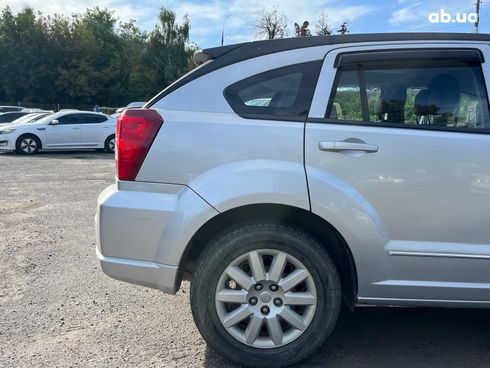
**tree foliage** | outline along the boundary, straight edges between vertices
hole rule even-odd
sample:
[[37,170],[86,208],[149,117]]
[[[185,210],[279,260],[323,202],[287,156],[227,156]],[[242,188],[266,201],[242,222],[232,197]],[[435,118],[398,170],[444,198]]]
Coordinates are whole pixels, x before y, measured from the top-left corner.
[[316,34],[319,35],[324,35],[324,36],[328,35],[332,35],[332,31],[328,23],[328,19],[327,15],[325,11],[321,11],[319,19],[316,25]]
[[132,20],[124,24],[109,10],[96,7],[85,12],[68,17],[57,15],[50,17],[35,12],[30,6],[15,14],[6,6],[0,15],[0,101],[79,105],[101,104],[119,106],[134,100],[146,100],[177,79],[191,68],[190,58],[194,50],[189,45],[190,24],[186,17],[180,26],[176,21],[175,12],[162,8],[159,17],[159,23],[152,32],[141,31]]
[[257,36],[262,38],[271,39],[283,38],[287,36],[288,19],[285,14],[280,11],[277,7],[274,7],[270,10],[264,9],[260,10],[257,14],[258,18],[256,22],[253,26],[256,32]]

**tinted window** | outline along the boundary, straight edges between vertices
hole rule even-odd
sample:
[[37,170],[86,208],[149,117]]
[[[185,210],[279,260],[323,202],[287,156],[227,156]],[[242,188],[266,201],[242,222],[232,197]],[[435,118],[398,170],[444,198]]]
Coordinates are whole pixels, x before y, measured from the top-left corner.
[[58,118],[59,123],[63,125],[79,124],[83,124],[83,118],[84,120],[83,114],[67,114],[69,115],[64,115]]
[[11,112],[7,113],[4,113],[0,114],[0,123],[7,123],[12,122],[17,119],[23,116],[28,114],[28,112]]
[[100,115],[91,114],[88,114],[84,115],[84,123],[87,124],[94,124],[101,123],[107,121],[107,117]]
[[362,121],[362,116],[361,97],[357,69],[351,68],[350,69],[346,69],[340,74],[337,82],[336,93],[332,104],[330,117],[333,119],[339,120]]
[[[464,130],[483,129],[490,129],[489,111],[483,75],[480,64],[473,61],[442,60],[434,61],[421,59],[406,61],[391,61],[361,64],[339,69],[335,89],[327,110],[327,118],[337,120],[363,121],[373,123],[410,126],[447,128]],[[363,105],[365,105],[365,116],[363,120]]]
[[262,73],[246,79],[232,85],[225,89],[224,94],[228,102],[235,112],[243,116],[252,118],[257,117],[273,118],[286,117],[296,119],[307,116],[321,66],[322,61],[315,61],[281,68]]
[[9,112],[18,111],[22,109],[23,108],[17,107],[0,107],[0,112]]

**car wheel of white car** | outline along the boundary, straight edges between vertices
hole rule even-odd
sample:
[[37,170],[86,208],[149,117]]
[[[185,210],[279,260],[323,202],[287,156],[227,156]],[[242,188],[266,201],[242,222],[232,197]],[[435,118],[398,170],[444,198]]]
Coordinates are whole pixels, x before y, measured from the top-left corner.
[[115,135],[112,135],[108,137],[105,142],[105,149],[107,152],[114,153],[115,151],[116,146],[115,141]]
[[24,135],[19,138],[16,143],[16,151],[21,154],[28,155],[35,154],[39,151],[41,147],[41,143],[39,139],[36,136],[28,134],[30,135]]
[[332,331],[337,321],[341,303],[341,293],[339,277],[334,264],[325,249],[307,234],[288,226],[273,224],[254,224],[231,231],[220,237],[207,248],[200,258],[194,274],[191,289],[191,300],[192,310],[197,327],[210,346],[236,363],[254,367],[280,367],[292,364],[312,354]]

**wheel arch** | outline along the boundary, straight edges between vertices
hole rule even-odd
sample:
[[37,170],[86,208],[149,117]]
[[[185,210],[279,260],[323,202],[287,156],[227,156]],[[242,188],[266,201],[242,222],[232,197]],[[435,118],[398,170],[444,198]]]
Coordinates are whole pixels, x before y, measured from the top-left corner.
[[219,214],[208,221],[194,234],[187,246],[182,257],[179,268],[184,278],[190,280],[197,261],[205,248],[213,238],[233,227],[262,220],[277,222],[299,228],[307,232],[317,240],[330,254],[339,272],[343,293],[343,300],[352,310],[357,300],[358,283],[356,266],[353,256],[347,243],[343,237],[334,226],[321,217],[309,211],[292,206],[276,204],[255,204],[238,207]]
[[107,136],[106,137],[104,140],[104,146],[106,146],[106,145],[112,136],[113,137],[115,138],[115,133],[112,133]]
[[17,148],[17,145],[20,140],[21,139],[26,136],[31,136],[35,137],[38,141],[40,145],[39,149],[42,149],[43,147],[43,143],[41,138],[39,135],[29,132],[19,135],[19,137],[15,140],[15,144]]

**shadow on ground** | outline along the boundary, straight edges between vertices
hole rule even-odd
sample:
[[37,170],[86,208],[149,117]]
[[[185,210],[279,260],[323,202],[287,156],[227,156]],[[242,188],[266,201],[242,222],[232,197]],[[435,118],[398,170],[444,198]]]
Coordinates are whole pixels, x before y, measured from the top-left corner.
[[[336,328],[332,335],[313,357],[295,367],[355,368],[359,367],[380,368],[413,368],[417,367],[446,368],[485,368],[490,367],[490,310],[472,310],[409,308],[359,307],[353,312],[343,311]],[[206,356],[205,367],[234,367],[208,348]]]

